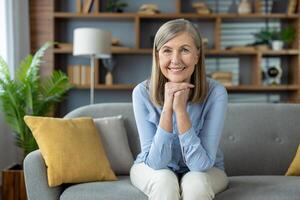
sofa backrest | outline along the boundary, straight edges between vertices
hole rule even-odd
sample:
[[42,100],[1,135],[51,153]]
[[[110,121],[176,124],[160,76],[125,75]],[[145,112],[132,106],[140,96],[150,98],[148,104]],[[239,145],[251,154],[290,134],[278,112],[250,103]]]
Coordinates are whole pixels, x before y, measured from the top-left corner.
[[224,152],[226,172],[230,175],[284,175],[295,154],[300,141],[300,104],[229,104],[228,111],[224,127],[221,143],[221,148]]
[[[300,142],[300,105],[296,104],[246,104],[229,104],[223,133],[221,143],[221,149],[223,150],[225,159],[225,167],[226,171],[229,176],[242,175],[280,175],[284,174],[293,158],[298,146]],[[129,145],[134,157],[140,152],[140,147],[139,138],[135,122],[131,103],[102,103],[81,107],[69,113],[64,117],[69,118],[84,116],[89,116],[95,118],[120,115],[123,116],[127,132]]]

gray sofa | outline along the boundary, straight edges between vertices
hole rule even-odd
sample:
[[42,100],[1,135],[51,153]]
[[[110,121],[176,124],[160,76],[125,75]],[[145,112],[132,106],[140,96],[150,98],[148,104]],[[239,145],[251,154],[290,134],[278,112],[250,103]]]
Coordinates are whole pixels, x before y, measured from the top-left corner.
[[[230,180],[229,185],[227,190],[217,195],[215,199],[220,200],[300,200],[300,177],[291,177],[283,176],[287,169],[293,158],[300,140],[300,105],[292,104],[230,104],[228,109],[223,136],[221,142],[221,147],[225,155],[225,167]],[[112,182],[95,182],[60,186],[62,187],[49,188],[47,184],[47,179],[46,168],[42,156],[38,150],[28,154],[24,161],[24,168],[26,187],[29,200],[52,200],[56,199],[67,200],[99,200],[103,199],[110,200],[136,200],[148,199],[143,193],[131,185],[129,176],[120,176],[118,181]],[[65,116],[68,118],[83,116],[90,116],[96,118],[107,116],[113,116],[121,114],[125,119],[125,124],[127,131],[130,148],[135,158],[140,150],[140,146],[131,103],[113,103],[109,104],[99,104],[91,105],[79,108]]]

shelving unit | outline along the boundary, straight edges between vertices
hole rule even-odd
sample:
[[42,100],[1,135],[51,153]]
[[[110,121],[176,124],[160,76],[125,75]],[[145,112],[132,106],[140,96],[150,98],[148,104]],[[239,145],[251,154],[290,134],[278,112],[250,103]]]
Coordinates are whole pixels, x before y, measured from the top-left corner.
[[[186,6],[185,1],[181,0],[175,0],[175,12],[169,13],[163,13],[152,15],[139,14],[134,12],[126,13],[109,13],[101,12],[102,8],[102,0],[99,1],[99,12],[81,13],[62,11],[57,11],[59,6],[63,4],[61,0],[54,0],[47,5],[51,12],[52,16],[50,29],[53,27],[51,38],[56,41],[61,38],[59,32],[58,24],[62,22],[65,24],[77,20],[81,23],[108,21],[112,23],[125,21],[132,24],[133,30],[134,43],[131,47],[122,49],[123,48],[112,49],[112,53],[117,56],[125,56],[129,58],[138,55],[144,55],[151,58],[152,49],[149,43],[144,42],[149,35],[145,36],[143,30],[154,25],[153,34],[159,23],[160,24],[170,19],[181,18],[189,19],[198,23],[204,22],[210,25],[212,32],[211,47],[206,50],[206,57],[211,57],[215,58],[222,57],[235,57],[246,56],[250,58],[251,62],[251,67],[250,82],[245,84],[241,83],[240,85],[227,87],[229,93],[274,93],[285,93],[288,97],[287,102],[293,102],[300,103],[300,13],[300,0],[298,0],[298,11],[294,14],[276,13],[260,14],[257,7],[254,13],[250,14],[221,13],[203,14],[200,15],[195,13],[183,11],[183,5]],[[221,44],[221,25],[230,21],[246,22],[253,21],[279,20],[282,24],[290,24],[296,29],[296,37],[293,42],[290,49],[286,49],[278,51],[270,50],[246,50],[240,51],[234,50],[222,49]],[[263,59],[270,57],[276,57],[288,60],[288,66],[286,66],[287,80],[281,85],[267,86],[262,84],[261,64]],[[130,90],[134,88],[135,84],[129,83],[123,83],[112,85],[105,85],[101,79],[100,74],[95,74],[96,78],[95,89],[100,90]],[[52,53],[52,57],[55,65],[60,65],[59,60],[72,55],[72,49],[62,50],[64,49],[55,48]],[[90,86],[76,85],[75,89],[86,89]],[[99,63],[96,67],[101,74],[101,66]],[[64,43],[69,41],[57,41]],[[255,6],[256,4],[258,0],[255,0]],[[69,64],[63,61],[63,64]],[[192,1],[187,1],[189,4]],[[38,0],[32,2],[38,2]]]

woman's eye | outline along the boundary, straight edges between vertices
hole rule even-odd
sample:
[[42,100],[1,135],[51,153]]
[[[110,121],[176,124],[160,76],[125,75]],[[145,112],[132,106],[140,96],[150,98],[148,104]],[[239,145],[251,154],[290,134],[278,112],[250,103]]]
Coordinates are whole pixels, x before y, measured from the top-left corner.
[[183,47],[182,52],[187,53],[189,52],[189,49],[184,48]]
[[168,49],[166,49],[162,51],[164,52],[162,53],[170,53],[172,51]]

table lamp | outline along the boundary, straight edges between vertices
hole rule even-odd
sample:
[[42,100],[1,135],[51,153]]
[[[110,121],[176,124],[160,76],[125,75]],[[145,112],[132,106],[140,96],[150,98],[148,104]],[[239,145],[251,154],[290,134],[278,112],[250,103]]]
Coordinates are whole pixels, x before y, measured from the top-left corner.
[[111,39],[112,37],[110,32],[95,28],[77,28],[74,30],[73,39],[73,55],[76,56],[88,56],[90,59],[91,66],[91,70],[90,79],[91,79],[90,86],[90,104],[94,104],[94,83],[95,85],[94,77],[95,59],[98,58],[110,58],[111,56]]

